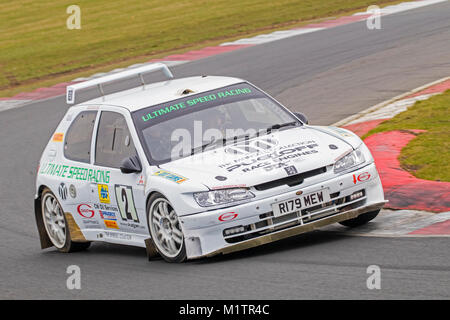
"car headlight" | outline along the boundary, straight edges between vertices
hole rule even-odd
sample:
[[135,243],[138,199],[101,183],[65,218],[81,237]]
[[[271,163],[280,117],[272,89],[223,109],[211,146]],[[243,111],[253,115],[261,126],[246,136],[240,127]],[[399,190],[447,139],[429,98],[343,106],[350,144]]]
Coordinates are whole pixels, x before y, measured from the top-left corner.
[[246,188],[230,188],[228,189],[223,189],[211,191],[202,192],[194,193],[194,198],[199,205],[203,207],[207,207],[212,206],[226,204],[232,202],[240,201],[250,199],[256,196]]
[[365,162],[365,158],[361,148],[359,148],[345,155],[341,158],[336,161],[334,165],[334,172],[337,173],[345,171],[351,168],[359,165]]

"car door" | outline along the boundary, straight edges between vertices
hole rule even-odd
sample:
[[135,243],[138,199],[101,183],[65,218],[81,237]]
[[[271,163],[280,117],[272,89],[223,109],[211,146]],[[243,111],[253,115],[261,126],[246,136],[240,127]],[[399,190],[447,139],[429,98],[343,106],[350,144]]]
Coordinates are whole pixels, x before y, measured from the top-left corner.
[[104,107],[100,112],[93,149],[94,159],[94,169],[103,171],[107,174],[94,184],[94,206],[98,211],[103,223],[106,237],[110,236],[122,240],[129,240],[133,238],[132,234],[148,234],[145,213],[145,202],[143,176],[145,172],[125,174],[121,172],[120,167],[124,159],[137,155],[135,144],[129,129],[133,124],[129,115],[125,109]]
[[84,231],[87,238],[91,236],[88,231],[95,233],[102,229],[99,217],[95,213],[92,201],[92,193],[90,185],[95,178],[100,173],[95,173],[92,166],[91,158],[92,140],[95,125],[98,113],[96,110],[92,110],[85,108],[81,108],[81,111],[70,114],[70,118],[74,117],[69,126],[65,135],[63,145],[63,159],[62,164],[66,170],[61,170],[58,192],[61,203],[65,211],[71,213],[77,224]]

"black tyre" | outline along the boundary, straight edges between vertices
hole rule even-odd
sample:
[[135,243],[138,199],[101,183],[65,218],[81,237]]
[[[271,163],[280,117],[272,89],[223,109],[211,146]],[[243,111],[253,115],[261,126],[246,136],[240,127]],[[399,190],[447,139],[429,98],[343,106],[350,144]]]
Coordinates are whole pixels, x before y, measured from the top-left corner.
[[347,227],[357,227],[363,225],[372,220],[379,214],[380,210],[364,213],[355,218],[339,222],[342,226],[343,225]]
[[67,221],[63,210],[55,195],[47,188],[42,192],[41,199],[41,209],[43,222],[48,236],[53,245],[61,252],[67,253],[79,251],[87,249],[90,245],[90,242],[72,242]]
[[147,221],[152,243],[162,258],[168,262],[174,262],[179,263],[186,260],[186,254],[184,238],[180,222],[174,209],[168,200],[161,193],[154,193],[149,198],[147,202]]

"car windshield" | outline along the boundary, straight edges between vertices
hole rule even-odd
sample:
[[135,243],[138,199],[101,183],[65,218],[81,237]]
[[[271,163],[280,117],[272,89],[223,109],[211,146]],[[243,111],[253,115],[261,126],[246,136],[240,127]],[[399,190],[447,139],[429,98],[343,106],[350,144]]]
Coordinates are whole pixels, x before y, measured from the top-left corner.
[[186,97],[163,104],[142,109],[133,113],[133,118],[141,141],[150,163],[155,164],[161,164],[226,144],[274,131],[302,124],[274,100],[248,83],[240,83],[234,85]]

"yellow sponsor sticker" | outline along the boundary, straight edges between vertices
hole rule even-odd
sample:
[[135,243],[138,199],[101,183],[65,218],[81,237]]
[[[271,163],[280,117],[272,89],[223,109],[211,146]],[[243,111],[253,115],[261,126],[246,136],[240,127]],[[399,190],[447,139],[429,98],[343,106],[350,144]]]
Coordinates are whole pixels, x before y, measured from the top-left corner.
[[102,203],[110,203],[110,199],[108,185],[102,184],[98,184],[98,191],[99,201]]
[[64,133],[54,133],[53,137],[52,141],[53,139],[53,142],[61,142],[63,141]]
[[115,229],[119,229],[119,227],[116,221],[110,220],[104,220],[105,226],[108,228]]

